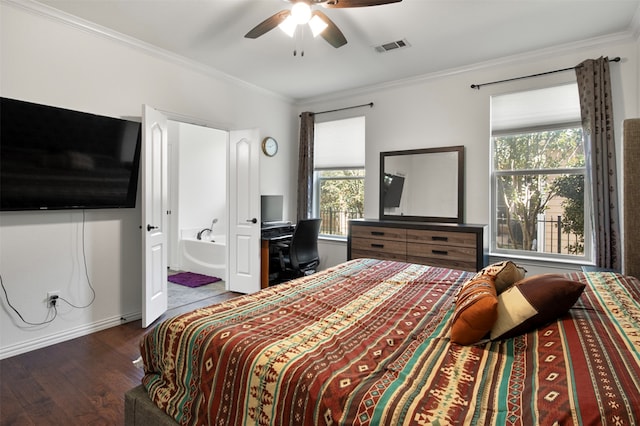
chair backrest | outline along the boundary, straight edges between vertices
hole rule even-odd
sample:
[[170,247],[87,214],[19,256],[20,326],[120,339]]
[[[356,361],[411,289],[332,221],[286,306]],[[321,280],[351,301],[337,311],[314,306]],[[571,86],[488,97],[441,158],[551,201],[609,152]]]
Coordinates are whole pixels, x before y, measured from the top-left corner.
[[298,270],[311,263],[319,262],[319,257],[317,245],[321,219],[302,219],[297,223],[290,246],[289,252],[289,256],[292,268]]

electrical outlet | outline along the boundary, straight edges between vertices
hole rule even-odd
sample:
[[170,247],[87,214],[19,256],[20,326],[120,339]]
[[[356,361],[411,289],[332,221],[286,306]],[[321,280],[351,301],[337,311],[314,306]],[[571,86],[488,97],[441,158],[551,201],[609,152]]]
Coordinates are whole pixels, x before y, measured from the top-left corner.
[[60,295],[60,290],[53,290],[55,291],[51,291],[47,292],[47,299],[46,299],[48,308],[49,307],[53,307],[56,303],[56,302]]

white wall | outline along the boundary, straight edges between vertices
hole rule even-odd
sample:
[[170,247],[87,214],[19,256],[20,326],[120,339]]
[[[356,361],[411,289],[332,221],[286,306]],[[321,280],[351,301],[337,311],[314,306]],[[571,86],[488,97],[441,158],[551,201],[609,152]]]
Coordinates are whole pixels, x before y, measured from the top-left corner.
[[[289,155],[297,151],[297,117],[289,100],[173,57],[152,52],[144,46],[133,45],[33,11],[20,5],[0,3],[0,39],[1,43],[0,96],[111,116],[124,117],[140,117],[143,104],[222,129],[243,128],[258,128],[263,136],[275,136],[280,143],[280,154],[261,163],[261,192],[282,192],[293,180],[290,164],[295,160]],[[88,302],[90,294],[84,274],[82,229],[89,277],[96,292],[96,301],[86,309],[74,309],[59,303],[58,317],[48,325],[27,327],[2,299],[0,313],[0,359],[111,326],[138,316],[141,309],[141,275],[140,208],[122,210],[86,210],[86,226],[81,211],[0,213],[0,274],[11,303],[29,322],[42,322],[48,316],[45,301],[47,291],[60,290],[63,297],[77,304]]]
[[[466,223],[485,224],[489,223],[489,143],[490,99],[492,95],[544,87],[576,80],[574,72],[566,72],[483,87],[479,90],[471,89],[470,84],[501,80],[575,66],[586,59],[603,56],[623,58],[621,63],[610,63],[614,109],[616,144],[618,148],[618,165],[622,165],[621,152],[622,123],[625,118],[640,117],[640,93],[639,40],[628,37],[623,40],[607,40],[512,58],[490,64],[484,64],[439,75],[428,76],[382,86],[373,90],[363,90],[317,99],[298,106],[300,111],[321,111],[373,102],[375,106],[318,116],[318,120],[332,120],[359,115],[366,115],[365,218],[378,218],[379,170],[379,152],[386,151],[458,145],[464,145],[466,162],[465,177],[465,219]],[[532,263],[530,269],[539,271],[540,265]],[[321,246],[322,251],[333,249]]]
[[170,206],[169,261],[169,268],[177,270],[182,269],[179,243],[182,233],[196,235],[199,231],[210,227],[214,218],[218,220],[213,231],[219,235],[225,235],[227,226],[226,205],[226,194],[227,176],[226,163],[228,132],[222,130],[169,120],[168,132],[169,148],[169,202]]
[[179,139],[179,195],[179,223],[180,229],[200,229],[209,228],[213,219],[219,219],[213,230],[223,234],[227,226],[226,209],[226,187],[227,183],[226,152],[227,134],[223,131],[181,123]]

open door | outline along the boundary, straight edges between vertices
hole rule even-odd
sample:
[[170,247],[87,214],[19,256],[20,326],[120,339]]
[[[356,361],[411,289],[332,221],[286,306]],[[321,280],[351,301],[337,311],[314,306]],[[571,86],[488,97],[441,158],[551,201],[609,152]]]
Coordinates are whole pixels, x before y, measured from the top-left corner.
[[229,229],[228,248],[229,252],[228,279],[228,288],[232,291],[243,293],[252,293],[260,290],[260,234],[261,230],[260,219],[259,164],[259,131],[255,130],[231,130],[229,137]]
[[168,181],[167,177],[168,131],[167,117],[158,111],[144,104],[142,114],[143,128],[141,149],[142,237],[142,269],[144,284],[142,288],[142,327],[146,328],[166,311],[168,305],[167,282],[167,229],[168,222],[166,213],[167,209]]

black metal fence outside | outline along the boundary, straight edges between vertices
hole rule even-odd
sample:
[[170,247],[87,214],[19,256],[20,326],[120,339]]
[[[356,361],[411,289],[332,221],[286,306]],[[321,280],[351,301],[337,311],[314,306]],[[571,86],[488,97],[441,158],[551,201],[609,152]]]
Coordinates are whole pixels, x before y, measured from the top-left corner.
[[527,248],[523,247],[522,236],[523,234],[520,222],[516,221],[508,221],[505,217],[497,218],[498,226],[497,239],[496,243],[499,248],[514,249],[552,253],[576,255],[584,255],[584,250],[582,236],[572,232],[567,232],[563,229],[562,216],[550,217],[540,215],[537,220],[537,226],[543,225],[544,232],[535,235],[530,247]]
[[348,221],[351,219],[363,218],[363,213],[356,210],[342,210],[329,208],[320,211],[320,218],[322,219],[320,233],[323,234],[328,235],[347,236],[348,230]]

